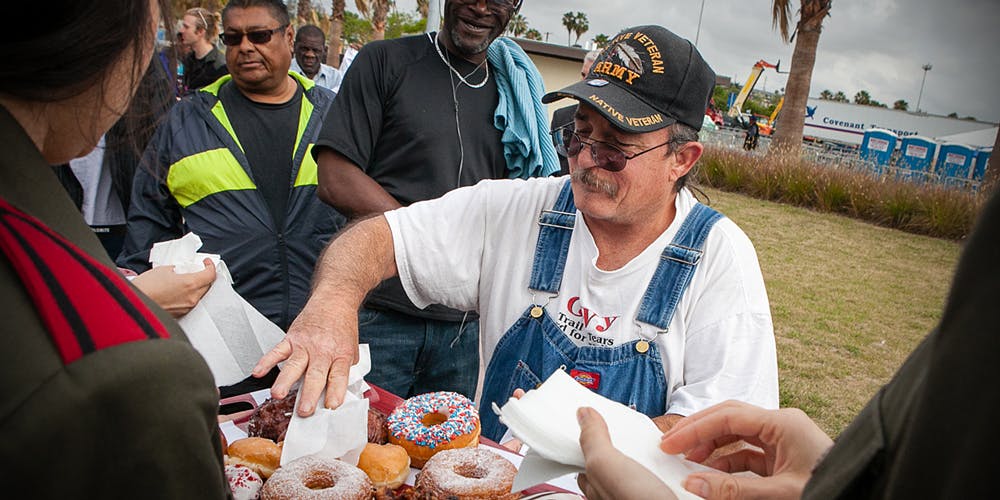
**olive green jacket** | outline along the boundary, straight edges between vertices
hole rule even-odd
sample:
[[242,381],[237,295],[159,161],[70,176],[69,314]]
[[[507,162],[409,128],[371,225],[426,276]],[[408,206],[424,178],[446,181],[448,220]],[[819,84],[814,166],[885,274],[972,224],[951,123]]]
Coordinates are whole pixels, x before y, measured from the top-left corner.
[[[169,331],[170,339],[141,340],[99,349],[65,365],[36,309],[9,260],[0,251],[0,302],[3,312],[0,326],[4,348],[0,349],[0,459],[7,477],[16,481],[25,498],[152,498],[175,499],[226,498],[231,496],[224,475],[222,452],[217,420],[218,397],[213,378],[203,358],[193,349],[174,320],[139,293]],[[33,216],[110,268],[115,267],[27,135],[5,109],[0,106],[0,137],[4,148],[0,156],[0,196],[16,208]]]
[[977,227],[966,241],[939,325],[914,351],[887,385],[881,389],[841,435],[815,471],[803,494],[804,499],[928,499],[949,498],[964,499],[997,498],[998,487],[993,475],[1000,469],[1000,372],[1000,260],[1000,194],[999,190],[982,209]]

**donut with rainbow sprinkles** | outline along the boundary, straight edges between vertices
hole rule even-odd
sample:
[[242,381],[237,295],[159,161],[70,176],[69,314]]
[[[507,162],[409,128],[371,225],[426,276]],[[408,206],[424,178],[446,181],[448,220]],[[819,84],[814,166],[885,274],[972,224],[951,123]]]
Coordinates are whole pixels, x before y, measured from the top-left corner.
[[388,416],[387,421],[390,442],[403,447],[411,458],[411,465],[420,468],[435,454],[443,450],[478,446],[480,427],[479,415],[472,402],[466,397],[458,393],[445,391],[417,395],[407,399]]

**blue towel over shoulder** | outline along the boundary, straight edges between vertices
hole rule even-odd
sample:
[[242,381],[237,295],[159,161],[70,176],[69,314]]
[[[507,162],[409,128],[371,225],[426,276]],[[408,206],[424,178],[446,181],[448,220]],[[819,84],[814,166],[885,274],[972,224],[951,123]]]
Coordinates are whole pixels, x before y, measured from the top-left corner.
[[502,141],[510,179],[548,176],[558,171],[560,166],[549,134],[547,108],[540,102],[544,92],[544,85],[541,75],[528,56],[517,43],[506,37],[498,37],[489,47],[487,56],[496,78],[499,100],[494,119],[494,126],[503,132]]

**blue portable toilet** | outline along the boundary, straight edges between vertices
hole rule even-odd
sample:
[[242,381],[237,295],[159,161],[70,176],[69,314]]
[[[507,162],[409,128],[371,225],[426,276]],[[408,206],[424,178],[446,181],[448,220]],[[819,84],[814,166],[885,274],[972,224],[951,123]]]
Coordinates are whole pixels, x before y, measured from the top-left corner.
[[935,171],[946,185],[960,186],[965,185],[965,181],[969,180],[976,152],[973,148],[963,144],[951,143],[941,144],[935,166]]
[[938,146],[936,142],[932,139],[920,136],[909,136],[901,139],[900,154],[897,164],[900,170],[900,177],[913,180],[922,180],[929,174],[932,168],[935,155]]
[[860,152],[861,159],[871,163],[875,166],[875,172],[880,174],[885,166],[887,166],[891,163],[892,157],[897,145],[898,137],[894,132],[888,130],[874,128],[866,131],[861,145]]
[[973,180],[977,182],[982,181],[985,175],[986,168],[992,153],[992,147],[984,147],[977,150],[974,161],[974,167],[972,177]]

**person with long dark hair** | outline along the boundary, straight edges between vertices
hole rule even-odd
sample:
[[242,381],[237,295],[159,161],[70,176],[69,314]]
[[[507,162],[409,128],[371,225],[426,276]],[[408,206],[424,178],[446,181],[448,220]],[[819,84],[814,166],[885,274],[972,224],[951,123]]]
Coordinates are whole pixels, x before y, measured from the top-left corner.
[[0,361],[0,458],[26,498],[226,498],[230,493],[225,480],[218,423],[218,395],[210,370],[169,315],[126,283],[50,169],[90,152],[125,112],[153,56],[158,20],[169,26],[168,1],[107,0],[100,2],[17,2],[8,6],[14,18],[46,20],[25,33],[8,32],[0,46],[0,129],[4,147],[0,157],[0,295],[5,313],[1,330],[5,344]]

